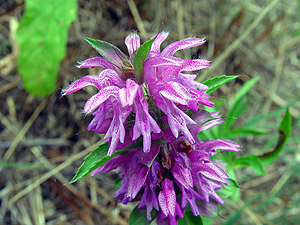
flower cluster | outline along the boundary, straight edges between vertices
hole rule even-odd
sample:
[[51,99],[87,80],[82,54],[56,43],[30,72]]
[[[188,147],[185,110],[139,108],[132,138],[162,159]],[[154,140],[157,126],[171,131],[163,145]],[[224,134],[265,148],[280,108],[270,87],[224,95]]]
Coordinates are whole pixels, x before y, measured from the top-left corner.
[[125,153],[118,154],[90,174],[95,175],[100,172],[106,173],[119,167],[122,187],[114,193],[117,200],[125,204],[131,201],[141,200],[138,207],[142,210],[147,210],[147,219],[151,220],[151,210],[156,209],[156,219],[158,224],[166,223],[177,224],[178,218],[182,218],[188,202],[194,216],[201,214],[202,206],[212,202],[222,204],[223,200],[216,194],[216,190],[223,188],[223,184],[228,185],[227,178],[230,178],[220,163],[211,160],[211,156],[217,154],[216,150],[239,151],[241,147],[233,141],[222,139],[201,142],[198,138],[198,133],[222,123],[221,117],[216,113],[209,113],[202,109],[201,105],[211,107],[213,104],[206,93],[209,87],[195,81],[196,75],[182,72],[199,70],[210,66],[210,61],[203,59],[195,59],[187,60],[173,56],[177,51],[201,45],[206,41],[199,38],[188,38],[172,43],[160,51],[161,44],[168,36],[168,32],[162,32],[153,37],[146,43],[140,47],[140,37],[136,34],[131,34],[124,40],[129,52],[129,58],[119,49],[107,42],[86,38],[89,43],[100,53],[101,57],[94,57],[79,63],[78,68],[99,67],[104,68],[99,75],[88,75],[74,82],[63,91],[63,96],[77,91],[88,85],[92,85],[98,89],[98,93],[91,97],[86,103],[83,110],[84,113],[93,113],[94,118],[89,124],[88,129],[100,134],[105,134],[103,142],[110,142],[107,155],[111,156],[116,150],[123,149],[134,143],[133,148]]

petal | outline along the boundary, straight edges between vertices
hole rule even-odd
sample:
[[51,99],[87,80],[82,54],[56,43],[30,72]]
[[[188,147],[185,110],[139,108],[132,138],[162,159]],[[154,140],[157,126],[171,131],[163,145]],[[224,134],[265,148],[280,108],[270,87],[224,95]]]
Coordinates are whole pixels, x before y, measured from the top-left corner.
[[138,172],[138,174],[131,174],[131,176],[129,180],[128,190],[127,193],[127,197],[128,197],[130,201],[134,199],[144,184],[148,174],[150,170],[151,169],[147,166],[143,166]]
[[149,53],[149,58],[152,57],[160,55],[160,46],[163,41],[168,37],[169,33],[167,32],[162,32],[160,33],[159,33],[155,36],[150,39],[155,38],[155,39],[151,47],[151,49]]
[[92,85],[96,87],[100,90],[101,89],[100,85],[101,79],[98,75],[87,75],[78,80],[74,82],[65,89],[62,91],[63,95],[66,95],[77,91],[89,85]]
[[125,43],[127,47],[130,57],[135,53],[136,53],[140,46],[140,38],[136,33],[132,33],[125,38]]
[[114,66],[104,58],[102,57],[94,57],[92,58],[86,59],[85,61],[81,62],[79,62],[78,68],[82,68],[97,67],[102,67],[106,69],[110,69],[114,70]]
[[96,109],[111,96],[113,96],[117,97],[117,94],[119,90],[119,88],[115,86],[108,86],[99,91],[99,92],[90,98],[85,104],[83,112],[88,114],[89,113],[90,113]]
[[240,151],[240,145],[239,145],[235,142],[230,140],[224,139],[218,139],[216,140],[212,140],[203,142],[199,148],[204,150],[209,151],[217,149],[219,150],[236,151]]
[[162,187],[162,189],[159,194],[158,198],[160,207],[164,215],[168,216],[169,215],[173,216],[175,215],[176,197],[174,188],[173,181],[169,180],[170,179],[165,178],[163,182],[161,183]]
[[178,83],[174,82],[168,82],[158,81],[155,86],[156,86],[156,90],[154,91],[157,91],[163,96],[168,99],[172,101],[183,105],[187,105],[188,103],[188,101],[192,100],[190,97],[189,93],[184,86]]
[[191,173],[189,169],[187,168],[182,168],[176,163],[175,162],[171,171],[173,175],[177,182],[183,186],[184,188],[189,189],[191,187],[193,187],[193,181]]
[[173,56],[175,52],[179,50],[183,50],[189,48],[201,45],[206,41],[204,39],[189,37],[191,38],[186,38],[182,40],[174,42],[170,44],[166,47],[164,49],[161,54],[163,56],[169,57]]

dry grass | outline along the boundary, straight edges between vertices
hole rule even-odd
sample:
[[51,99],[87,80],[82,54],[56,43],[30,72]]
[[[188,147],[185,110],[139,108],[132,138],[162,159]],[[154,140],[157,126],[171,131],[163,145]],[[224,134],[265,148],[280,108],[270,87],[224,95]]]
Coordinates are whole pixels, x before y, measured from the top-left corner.
[[[225,74],[243,74],[247,75],[221,88],[215,95],[221,98],[228,96],[228,103],[243,83],[253,77],[260,76],[261,80],[251,93],[253,97],[250,108],[243,117],[238,118],[242,121],[256,114],[262,106],[265,114],[300,98],[300,75],[299,71],[300,37],[295,34],[300,28],[297,8],[298,1],[279,0],[267,1],[218,1],[148,0],[78,1],[78,17],[70,27],[67,57],[61,62],[57,91],[46,99],[35,98],[24,91],[21,80],[16,69],[17,49],[15,33],[25,5],[22,0],[9,0],[0,4],[0,101],[1,105],[0,116],[0,203],[0,224],[128,224],[128,219],[134,204],[125,206],[115,203],[113,198],[114,188],[112,184],[117,177],[116,172],[91,178],[87,177],[74,184],[67,184],[76,172],[84,157],[99,144],[100,136],[85,130],[92,117],[82,115],[81,111],[85,101],[94,90],[87,89],[60,99],[60,89],[67,86],[71,81],[97,71],[74,68],[76,62],[98,54],[81,38],[80,31],[86,36],[108,41],[118,46],[125,52],[124,38],[132,31],[138,30],[143,41],[163,29],[170,31],[170,35],[164,45],[188,36],[207,37],[206,45],[181,53],[183,57],[199,56],[213,61],[212,67],[199,73],[199,82],[209,77]],[[241,208],[244,204],[256,196],[262,196],[244,209],[236,224],[300,224],[300,194],[299,177],[300,166],[299,139],[300,129],[299,117],[300,103],[291,108],[294,127],[292,137],[278,161],[266,169],[268,174],[262,177],[256,176],[251,169],[245,168],[237,172],[238,182],[243,186],[241,200],[235,203],[228,200],[220,209],[220,214],[227,219]],[[276,141],[275,129],[279,122],[278,116],[267,124],[261,124],[271,129],[271,133],[263,138],[250,137],[239,140],[245,152],[257,153],[272,147]],[[217,217],[213,224],[222,224],[225,220]]]

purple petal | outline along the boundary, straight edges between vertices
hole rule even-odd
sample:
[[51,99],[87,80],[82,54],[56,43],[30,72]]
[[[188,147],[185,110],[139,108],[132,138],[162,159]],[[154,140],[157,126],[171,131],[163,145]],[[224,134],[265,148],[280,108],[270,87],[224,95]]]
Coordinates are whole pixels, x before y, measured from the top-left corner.
[[189,169],[187,168],[182,168],[176,163],[175,162],[171,171],[173,175],[175,180],[185,188],[188,189],[193,186],[193,181],[191,173]]
[[99,83],[101,82],[101,78],[97,75],[87,75],[78,80],[74,82],[70,85],[64,90],[62,91],[63,93],[63,95],[67,95],[71,93],[75,92],[89,85],[92,85],[96,87],[100,90],[101,88]]
[[201,45],[206,41],[204,39],[196,38],[190,37],[192,38],[188,38],[178,41],[174,42],[170,44],[165,48],[164,49],[161,54],[163,56],[169,57],[173,56],[175,52],[179,50],[183,50],[189,48]]
[[151,145],[151,150],[148,152],[146,152],[142,149],[143,148],[139,149],[138,155],[140,163],[144,164],[145,165],[150,165],[151,163],[157,155],[159,152],[161,144],[157,143],[155,143]]
[[169,180],[170,179],[165,178],[163,182],[160,184],[162,185],[162,189],[159,194],[158,198],[160,207],[164,215],[169,216],[167,215],[175,216],[176,197],[174,188],[173,181]]
[[130,201],[134,199],[144,184],[148,174],[150,170],[150,168],[146,166],[143,166],[139,171],[137,174],[132,174],[129,180],[129,182],[127,196],[128,197]]
[[155,36],[150,39],[155,38],[155,39],[151,47],[151,49],[149,53],[149,58],[152,57],[154,57],[160,55],[160,46],[163,41],[168,37],[169,33],[167,32],[163,32],[159,33]]
[[83,112],[88,114],[89,113],[90,113],[96,109],[111,96],[113,96],[117,97],[117,94],[120,88],[119,88],[115,86],[108,86],[99,91],[99,92],[90,98],[85,104]]
[[140,46],[140,38],[136,33],[132,33],[125,38],[125,43],[127,47],[130,57],[132,57],[133,54],[136,53]]
[[229,178],[228,174],[225,171],[218,167],[213,163],[203,163],[200,162],[196,163],[192,163],[191,165],[191,169],[193,172],[194,173],[200,173],[204,175],[206,177],[213,180],[218,181],[216,182],[227,183],[226,178]]
[[190,96],[188,92],[183,85],[179,84],[175,82],[169,82],[167,83],[162,81],[158,81],[155,86],[156,86],[156,91],[157,91],[163,96],[168,99],[173,101],[174,102],[184,105],[187,105],[189,100],[191,100]]
[[115,69],[113,65],[104,58],[102,57],[95,57],[87,59],[85,61],[81,62],[79,62],[78,68],[83,68],[98,67],[102,67],[106,69],[110,69],[114,70]]
[[200,149],[202,149],[208,151],[214,150],[216,149],[220,150],[233,151],[240,151],[240,145],[239,145],[235,142],[230,140],[224,139],[218,139],[216,140],[212,140],[206,141],[201,144]]

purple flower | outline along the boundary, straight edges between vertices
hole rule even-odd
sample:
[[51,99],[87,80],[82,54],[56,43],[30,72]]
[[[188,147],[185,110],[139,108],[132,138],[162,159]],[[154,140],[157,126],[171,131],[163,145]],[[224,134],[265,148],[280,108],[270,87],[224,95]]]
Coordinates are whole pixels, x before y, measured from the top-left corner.
[[193,71],[202,69],[210,66],[210,62],[204,59],[184,60],[173,56],[176,51],[185,49],[203,44],[205,41],[199,38],[187,38],[173,43],[169,45],[160,52],[160,45],[167,37],[169,33],[159,33],[156,37],[154,41],[148,58],[145,62],[144,67],[145,80],[149,88],[150,94],[154,98],[156,106],[166,114],[168,119],[168,124],[174,136],[178,138],[178,131],[182,132],[189,142],[193,144],[195,141],[187,127],[189,125],[197,124],[190,117],[186,115],[182,109],[190,109],[196,112],[199,104],[209,106],[213,106],[213,103],[207,100],[209,96],[203,92],[209,89],[207,86],[195,81],[196,75],[185,74],[181,71]]
[[94,57],[81,62],[78,67],[83,68],[99,66],[105,69],[98,75],[88,75],[74,82],[63,91],[63,96],[77,91],[89,85],[95,86],[98,90],[98,93],[91,97],[86,103],[83,110],[84,113],[93,113],[94,117],[87,129],[102,134],[106,134],[104,137],[104,142],[110,141],[108,152],[108,156],[112,155],[118,144],[124,143],[125,131],[126,127],[124,125],[127,118],[131,113],[135,113],[135,123],[133,126],[133,132],[132,141],[137,140],[142,135],[144,139],[144,151],[149,153],[151,145],[151,132],[160,133],[161,130],[156,121],[150,115],[148,109],[149,107],[144,95],[142,87],[135,82],[135,76],[133,66],[133,58],[134,54],[138,49],[140,45],[138,34],[133,34],[128,36],[125,40],[130,56],[129,58],[122,53],[117,47],[105,42],[105,48],[96,48],[103,57]]
[[204,214],[211,205],[222,204],[223,200],[217,195],[216,191],[229,184],[227,180],[229,176],[220,162],[211,160],[212,156],[218,154],[217,150],[226,151],[240,151],[240,146],[232,141],[224,139],[201,141],[197,137],[199,132],[206,130],[223,122],[221,116],[217,113],[209,113],[201,108],[202,105],[212,107],[214,103],[208,100],[209,96],[205,92],[209,87],[195,81],[196,75],[183,73],[187,71],[194,71],[209,67],[211,63],[205,59],[183,59],[173,56],[177,51],[201,45],[206,41],[204,39],[190,37],[170,44],[161,51],[160,47],[162,42],[167,38],[168,33],[162,32],[153,37],[147,44],[153,42],[145,59],[140,65],[136,63],[135,58],[140,56],[147,45],[140,46],[140,37],[136,34],[132,34],[124,39],[130,56],[127,56],[116,47],[107,42],[85,38],[99,53],[102,57],[94,57],[79,63],[78,68],[85,68],[98,66],[104,68],[99,75],[87,75],[74,82],[63,91],[63,96],[75,92],[89,85],[93,86],[99,91],[88,100],[83,109],[83,113],[92,113],[94,117],[88,126],[88,130],[92,130],[97,133],[104,134],[104,142],[109,142],[108,156],[112,156],[115,150],[123,149],[134,142],[135,148],[122,153],[117,152],[115,156],[91,173],[93,176],[101,172],[106,173],[117,168],[122,179],[121,188],[116,191],[115,196],[118,201],[126,204],[131,201],[140,201],[138,208],[147,211],[147,219],[151,220],[151,210],[156,209],[156,220],[158,224],[177,224],[178,220],[182,218],[188,203],[194,215]]
[[115,168],[120,167],[119,173],[122,178],[122,186],[115,194],[117,200],[125,204],[130,201],[140,200],[139,208],[142,210],[147,210],[147,218],[151,221],[151,212],[154,208],[157,212],[156,220],[162,223],[177,224],[179,218],[182,218],[188,202],[194,215],[197,216],[206,212],[210,205],[223,204],[223,200],[217,195],[216,190],[223,188],[223,184],[230,185],[227,181],[229,177],[219,162],[210,160],[212,156],[217,154],[216,150],[227,151],[239,151],[240,147],[237,143],[224,139],[220,139],[201,142],[197,138],[198,130],[204,130],[220,123],[220,118],[217,114],[212,121],[208,113],[203,110],[197,112],[193,118],[199,124],[191,126],[190,133],[194,134],[195,144],[189,143],[185,136],[181,134],[176,138],[168,127],[163,132],[163,136],[158,140],[152,143],[150,152],[146,153],[139,147],[123,155],[119,155],[113,158],[93,172],[94,175],[100,172],[108,172]]

